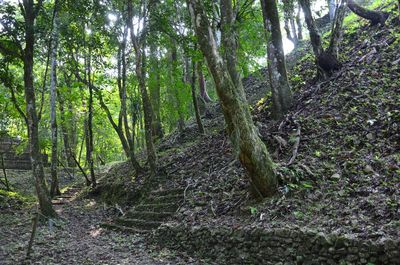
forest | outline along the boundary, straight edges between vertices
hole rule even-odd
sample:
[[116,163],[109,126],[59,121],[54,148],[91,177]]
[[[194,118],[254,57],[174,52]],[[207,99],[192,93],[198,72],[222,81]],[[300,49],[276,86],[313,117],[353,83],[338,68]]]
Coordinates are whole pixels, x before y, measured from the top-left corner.
[[400,0],[4,0],[0,1],[0,264],[322,264],[400,264]]

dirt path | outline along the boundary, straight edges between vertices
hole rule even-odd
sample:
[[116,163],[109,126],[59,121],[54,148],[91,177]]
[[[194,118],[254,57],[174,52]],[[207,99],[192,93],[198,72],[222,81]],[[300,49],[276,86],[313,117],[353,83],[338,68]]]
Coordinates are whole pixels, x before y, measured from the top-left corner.
[[32,210],[13,210],[0,212],[0,264],[60,264],[140,264],[144,265],[151,264],[204,264],[187,257],[171,252],[165,249],[158,249],[148,243],[148,238],[144,235],[127,234],[106,230],[99,227],[99,223],[107,218],[107,212],[103,205],[98,205],[94,200],[75,200],[67,198],[64,203],[55,205],[57,211],[62,218],[53,225],[43,224],[39,225],[30,261],[25,261],[27,245],[30,235]]

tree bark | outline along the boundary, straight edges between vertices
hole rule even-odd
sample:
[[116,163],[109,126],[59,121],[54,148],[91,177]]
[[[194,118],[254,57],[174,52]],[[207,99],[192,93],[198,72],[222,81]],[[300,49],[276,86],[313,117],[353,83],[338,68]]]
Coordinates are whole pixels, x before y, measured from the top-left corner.
[[54,10],[54,19],[52,36],[51,55],[50,83],[50,112],[51,134],[51,181],[50,196],[53,197],[61,194],[59,187],[59,184],[57,172],[58,159],[57,144],[58,138],[56,113],[57,93],[57,60],[58,38],[58,19],[57,2],[56,0]]
[[24,0],[23,4],[25,12],[25,38],[24,61],[24,88],[26,104],[26,114],[28,122],[30,155],[32,167],[32,172],[35,179],[35,186],[40,208],[41,214],[49,218],[58,217],[52,206],[46,185],[42,161],[39,144],[38,125],[38,119],[36,111],[36,107],[35,92],[33,78],[34,51],[35,35],[35,21],[38,11],[41,6],[41,2],[34,6],[34,0]]
[[197,65],[198,83],[199,83],[200,97],[205,101],[203,102],[208,103],[212,102],[212,101],[208,94],[205,79],[202,67],[203,63],[201,60]]
[[329,17],[331,22],[334,22],[335,21],[336,7],[337,7],[336,5],[336,1],[334,0],[328,0]]
[[201,118],[198,104],[197,100],[196,89],[196,63],[192,58],[192,75],[190,85],[191,83],[191,88],[192,98],[195,114],[197,124],[198,128],[200,134],[204,134],[205,132],[203,124]]
[[301,14],[301,8],[299,4],[298,9],[298,11],[296,17],[297,33],[297,37],[299,41],[303,39],[302,29]]
[[91,82],[92,82],[91,77],[91,50],[89,47],[89,52],[87,66],[87,76],[89,92],[88,109],[87,127],[86,148],[86,160],[88,164],[90,172],[90,176],[91,184],[92,188],[95,188],[97,184],[94,169],[94,163],[93,154],[94,150],[93,139],[93,88]]
[[161,110],[160,105],[161,93],[160,70],[159,63],[160,63],[157,57],[157,49],[154,45],[150,45],[150,52],[151,70],[149,74],[149,82],[148,86],[149,86],[150,97],[154,112],[154,115],[152,129],[154,137],[160,139],[163,137],[163,131],[161,121]]
[[331,54],[338,62],[339,58],[339,43],[341,42],[342,36],[342,28],[345,15],[345,0],[341,0],[337,9],[334,10],[336,10],[333,21],[332,20],[332,25],[329,48],[327,49],[327,53]]
[[147,6],[143,6],[143,17],[140,18],[144,20],[143,26],[144,32],[140,38],[135,35],[133,25],[133,13],[132,0],[128,0],[128,27],[130,28],[132,45],[135,52],[135,57],[136,61],[135,70],[136,76],[138,80],[140,90],[144,115],[144,121],[146,144],[147,153],[148,161],[150,168],[151,175],[155,174],[157,170],[157,158],[153,140],[152,129],[153,112],[151,104],[146,87],[146,83],[145,52],[146,31],[147,27],[147,18],[145,17]]
[[268,34],[268,67],[272,92],[273,108],[273,114],[276,119],[281,119],[283,116],[289,109],[292,103],[292,96],[287,75],[285,58],[283,50],[282,36],[281,35],[278,11],[275,0],[261,0],[265,28]]
[[172,91],[173,95],[175,108],[178,115],[178,128],[179,132],[183,132],[185,127],[183,111],[182,110],[182,103],[180,97],[180,93],[179,89],[177,85],[178,81],[177,74],[177,67],[178,63],[177,56],[177,49],[175,40],[171,40],[172,44],[171,51],[170,63],[171,61],[170,70],[170,86],[172,87]]
[[[317,79],[326,79],[328,75],[329,69],[332,64],[331,63],[332,56],[324,52],[321,41],[321,38],[314,20],[312,16],[310,5],[310,0],[299,0],[301,7],[302,7],[305,19],[309,32],[311,43],[315,57],[315,63],[317,67]],[[326,62],[326,67],[324,66]]]
[[390,14],[386,12],[382,12],[371,10],[364,8],[356,3],[352,0],[347,1],[349,9],[353,12],[359,16],[368,20],[371,22],[371,26],[378,24],[382,25],[383,26]]
[[283,2],[284,18],[284,28],[286,32],[287,38],[296,46],[298,42],[298,39],[295,26],[294,15],[294,9],[293,0],[285,0],[281,2]]
[[72,149],[70,143],[68,126],[67,125],[67,120],[65,116],[65,101],[60,94],[59,96],[58,94],[58,99],[60,115],[61,122],[60,123],[61,130],[64,147],[64,155],[67,162],[67,167],[72,167],[76,166],[74,161],[72,157]]
[[[230,65],[229,70],[220,55],[202,1],[198,0],[187,0],[187,4],[192,18],[192,23],[195,29],[200,47],[207,61],[209,69],[213,77],[221,104],[227,126],[228,132],[234,149],[238,154],[241,162],[247,171],[253,188],[258,196],[271,196],[276,192],[277,186],[277,179],[273,169],[274,165],[264,144],[258,136],[256,128],[253,123],[245,96],[243,87],[239,74],[232,74],[231,71],[236,69],[237,65]],[[232,51],[229,47],[234,43],[234,35],[227,35],[225,31],[232,32],[225,26],[231,26],[231,4],[230,0],[221,0],[221,7],[224,14],[229,13],[223,20],[229,24],[223,25],[225,50],[228,53]],[[231,61],[237,61],[234,57],[235,52],[225,56]]]

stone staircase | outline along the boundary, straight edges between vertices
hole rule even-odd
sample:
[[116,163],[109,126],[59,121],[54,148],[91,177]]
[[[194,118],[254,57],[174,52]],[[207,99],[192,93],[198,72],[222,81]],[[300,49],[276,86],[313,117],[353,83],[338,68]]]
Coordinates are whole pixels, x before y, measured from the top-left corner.
[[173,216],[180,206],[184,198],[184,189],[167,189],[163,190],[151,191],[148,196],[142,202],[125,213],[125,215],[116,219],[110,223],[102,223],[101,226],[105,228],[134,233],[144,233],[151,232],[152,230],[157,228],[170,217]]
[[52,200],[52,204],[55,205],[62,205],[68,203],[69,203],[75,198],[77,194],[81,189],[77,184],[70,187],[63,192],[62,193],[61,195],[55,196]]

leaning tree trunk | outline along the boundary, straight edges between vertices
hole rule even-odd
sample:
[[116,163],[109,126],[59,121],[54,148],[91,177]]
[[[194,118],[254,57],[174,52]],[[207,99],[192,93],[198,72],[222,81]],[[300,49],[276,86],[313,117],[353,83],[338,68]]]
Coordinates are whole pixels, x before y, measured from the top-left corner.
[[40,210],[42,215],[50,218],[52,217],[56,217],[57,215],[52,206],[46,185],[42,159],[39,146],[38,123],[38,119],[36,111],[36,107],[35,92],[33,78],[34,51],[35,35],[35,30],[34,28],[37,11],[40,6],[34,6],[33,0],[25,0],[23,4],[25,11],[25,39],[24,62],[24,88],[26,104],[26,114],[28,122],[29,139],[30,155],[32,167],[32,172],[35,179],[35,187],[38,198]]
[[273,114],[276,119],[281,119],[283,116],[289,109],[292,103],[292,96],[287,75],[286,66],[281,33],[280,29],[279,16],[277,6],[275,0],[261,0],[265,28],[269,34],[268,39],[268,68],[272,92],[273,108]]
[[[204,9],[203,1],[199,0],[187,0],[188,7],[191,14],[193,27],[195,28],[196,33],[200,47],[207,61],[209,69],[213,77],[221,104],[231,141],[234,148],[238,152],[240,160],[249,175],[253,189],[258,196],[271,196],[276,192],[277,186],[277,179],[273,169],[274,165],[267,150],[265,145],[258,136],[256,128],[253,123],[239,74],[233,74],[229,71],[236,69],[237,65],[231,65],[229,70],[221,57],[211,29],[209,21]],[[228,54],[226,57],[233,61],[236,61],[233,50],[229,49],[230,45],[235,42],[233,34],[225,34],[232,31],[225,26],[231,26],[231,22],[228,18],[228,24],[222,27],[225,38],[225,49]],[[231,13],[231,5],[230,0],[221,0],[221,9]]]
[[[57,75],[56,71],[57,65],[57,59],[58,37],[58,16],[56,6],[55,7],[54,14],[54,18],[52,38],[51,58],[50,81],[50,112],[51,134],[51,184],[50,193],[51,197],[61,194],[59,187],[59,183],[57,173],[58,158],[57,155],[57,139],[58,141],[57,128],[56,111],[57,93],[56,89],[57,83]],[[57,5],[57,0],[55,4]]]
[[390,13],[371,10],[364,8],[359,5],[352,0],[347,1],[349,9],[353,12],[359,16],[368,20],[371,22],[371,26],[378,24],[385,25],[385,23],[389,16],[389,14]]

